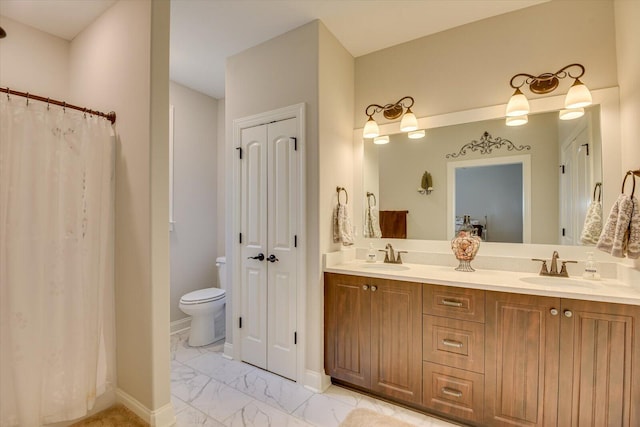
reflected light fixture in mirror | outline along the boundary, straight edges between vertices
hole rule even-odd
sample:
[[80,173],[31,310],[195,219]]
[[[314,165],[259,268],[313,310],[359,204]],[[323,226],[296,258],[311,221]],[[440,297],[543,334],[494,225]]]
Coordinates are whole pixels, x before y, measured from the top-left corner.
[[[526,97],[520,89],[527,84],[531,92],[537,94],[546,94],[554,91],[559,86],[559,80],[568,77],[575,79],[565,98],[565,108],[567,109],[560,112],[560,117],[563,121],[577,118],[581,116],[576,109],[591,105],[592,101],[592,97],[588,88],[579,79],[584,75],[585,69],[583,65],[575,63],[566,66],[554,73],[544,73],[537,76],[525,73],[520,73],[513,76],[510,81],[510,86],[515,90],[506,107],[507,125],[512,126],[523,125],[522,121],[514,120],[510,122],[509,118],[526,116],[530,110],[528,101]],[[520,84],[515,83],[520,80]]]
[[520,126],[525,124],[528,123],[528,117],[527,115],[523,115],[521,116],[511,117],[507,117],[506,120],[506,125],[509,126]]
[[388,135],[385,135],[376,137],[373,139],[373,143],[379,145],[388,144],[390,139]]
[[409,132],[408,133],[408,138],[411,139],[419,139],[424,138],[424,137],[426,133],[424,129],[420,129],[422,130],[417,130]]
[[374,114],[382,112],[384,117],[390,120],[394,120],[402,116],[400,125],[401,131],[406,132],[416,131],[418,127],[417,119],[411,108],[414,104],[414,99],[410,96],[406,96],[392,104],[381,105],[377,104],[371,104],[365,109],[365,113],[368,117],[363,130],[363,138],[375,138],[379,136],[379,128],[377,123],[373,118]]
[[585,112],[584,108],[574,108],[572,109],[564,109],[560,110],[559,115],[559,119],[562,120],[571,120],[576,119],[583,116]]

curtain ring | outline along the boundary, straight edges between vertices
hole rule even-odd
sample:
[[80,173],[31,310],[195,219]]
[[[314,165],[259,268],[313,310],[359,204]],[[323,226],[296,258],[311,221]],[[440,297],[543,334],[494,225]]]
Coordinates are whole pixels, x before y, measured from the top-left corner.
[[9,101],[11,100],[10,95],[10,89],[11,88],[7,87],[7,100]]
[[84,108],[83,115],[84,113],[84,115],[85,120],[87,116],[86,115],[87,108]]
[[66,113],[66,103],[67,102],[63,101],[63,113]]
[[47,98],[47,110],[50,110],[50,98]]
[[29,103],[29,92],[27,92],[26,95],[26,104],[28,107]]
[[635,177],[632,171],[628,171],[625,175],[622,185],[622,189],[621,191],[623,195],[624,193],[625,185],[627,178],[627,177],[631,176],[633,185],[632,186],[632,190],[631,197],[633,197],[635,192]]

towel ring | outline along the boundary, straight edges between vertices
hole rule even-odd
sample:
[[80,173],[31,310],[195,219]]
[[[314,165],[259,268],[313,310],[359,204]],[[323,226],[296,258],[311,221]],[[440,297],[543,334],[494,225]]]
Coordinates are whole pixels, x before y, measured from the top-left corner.
[[[602,183],[599,182],[595,184],[593,194],[593,201],[601,202],[602,187]],[[596,191],[598,191],[598,196],[596,201],[596,199]]]
[[624,194],[625,184],[628,177],[631,176],[633,185],[632,186],[632,190],[631,197],[633,197],[635,192],[635,176],[633,171],[628,171],[625,176],[623,180],[621,192]]
[[345,196],[345,205],[348,204],[348,194],[345,188],[343,187],[338,186],[337,188],[336,186],[337,197],[338,195],[338,203],[340,206],[340,193],[343,192],[344,192]]
[[[375,194],[370,192],[367,192],[366,195],[367,195],[367,199],[368,207],[371,208],[377,206],[377,202]],[[372,207],[371,202],[371,197],[373,197],[373,198],[374,203]]]

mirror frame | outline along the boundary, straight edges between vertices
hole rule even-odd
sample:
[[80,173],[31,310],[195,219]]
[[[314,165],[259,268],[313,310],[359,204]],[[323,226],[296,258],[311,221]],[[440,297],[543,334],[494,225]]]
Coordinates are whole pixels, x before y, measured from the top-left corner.
[[[608,213],[618,195],[623,176],[621,166],[621,138],[619,104],[619,87],[615,87],[591,90],[593,104],[600,104],[600,120],[602,141],[603,207],[603,212]],[[434,128],[474,122],[504,118],[505,104],[491,106],[425,117],[418,118],[418,129],[425,129],[428,134],[430,128]],[[372,142],[362,137],[362,127],[354,129],[354,170],[354,194],[358,195],[353,201],[353,223],[356,229],[356,243],[371,240],[362,237],[365,195],[364,190],[364,144]],[[565,93],[561,95],[544,97],[529,100],[531,114],[559,111],[564,108]],[[380,135],[388,135],[401,133],[398,122],[379,124]],[[443,206],[444,211],[449,207]]]

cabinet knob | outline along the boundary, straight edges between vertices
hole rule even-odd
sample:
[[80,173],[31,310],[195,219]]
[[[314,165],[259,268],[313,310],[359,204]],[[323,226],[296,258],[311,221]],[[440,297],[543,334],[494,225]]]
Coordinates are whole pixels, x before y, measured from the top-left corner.
[[571,310],[564,310],[564,313],[565,317],[569,318],[573,316],[573,314]]
[[550,314],[554,316],[558,315],[559,313],[558,309],[554,308],[551,308],[550,310]]
[[366,291],[369,289],[369,286],[365,284],[365,285],[362,286],[362,288],[365,292]]
[[374,292],[377,290],[377,286],[373,285],[371,287],[371,291]]

